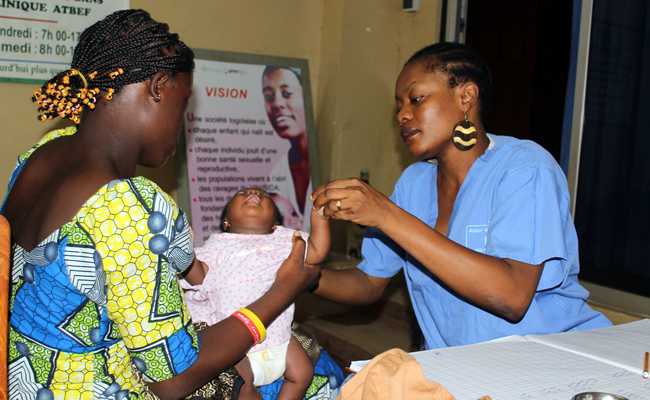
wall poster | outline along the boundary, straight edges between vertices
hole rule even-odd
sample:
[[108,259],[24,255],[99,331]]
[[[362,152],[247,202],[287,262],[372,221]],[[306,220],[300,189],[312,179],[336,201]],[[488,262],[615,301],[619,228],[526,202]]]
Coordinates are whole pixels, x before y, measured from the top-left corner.
[[60,72],[69,68],[75,47],[82,32],[91,25],[118,10],[130,8],[130,0],[49,0],[30,1],[10,0],[0,0],[0,81],[28,83],[41,83],[48,80]]
[[179,205],[189,215],[195,235],[195,246],[201,246],[211,234],[219,231],[221,215],[225,205],[236,192],[244,188],[255,187],[264,189],[271,194],[284,218],[284,226],[309,232],[309,219],[311,204],[308,198],[312,190],[320,185],[320,173],[318,165],[307,60],[195,49],[196,59],[193,94],[185,115],[182,145],[176,157]]

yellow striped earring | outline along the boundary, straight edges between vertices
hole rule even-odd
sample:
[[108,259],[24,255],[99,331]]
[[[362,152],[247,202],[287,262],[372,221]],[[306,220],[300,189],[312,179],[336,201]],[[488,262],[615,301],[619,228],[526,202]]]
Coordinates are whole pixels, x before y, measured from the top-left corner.
[[464,115],[465,119],[457,123],[454,128],[452,135],[453,142],[457,149],[464,151],[471,150],[477,142],[477,129],[474,124],[467,119],[467,115],[465,110],[463,110]]

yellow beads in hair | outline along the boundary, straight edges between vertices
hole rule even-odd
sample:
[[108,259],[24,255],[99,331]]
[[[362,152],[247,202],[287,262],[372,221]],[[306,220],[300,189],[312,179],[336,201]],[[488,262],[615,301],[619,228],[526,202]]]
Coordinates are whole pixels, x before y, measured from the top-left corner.
[[[38,117],[39,121],[43,121],[51,119],[55,116],[69,119],[78,124],[80,121],[79,113],[80,115],[84,105],[91,109],[95,109],[96,97],[101,91],[97,88],[88,89],[86,79],[82,73],[75,69],[71,69],[59,78],[58,82],[50,83],[35,91],[32,100],[38,104],[40,113],[45,114]],[[76,89],[75,84],[71,86],[70,76],[79,76],[83,82],[84,87]],[[110,100],[115,90],[110,88],[107,99]],[[94,79],[98,72],[96,71],[89,75],[89,79]]]
[[124,72],[122,68],[118,68],[117,70],[110,73],[109,72],[109,77],[112,79],[114,79],[121,74],[125,73]]
[[[38,104],[39,108],[39,113],[43,114],[38,117],[39,121],[44,121],[57,116],[70,119],[76,123],[80,122],[79,115],[85,106],[92,110],[96,108],[97,97],[101,91],[97,88],[88,88],[88,82],[83,73],[75,69],[70,69],[60,76],[57,82],[47,84],[34,92],[32,100]],[[118,68],[114,71],[107,74],[112,80],[125,73],[122,68]],[[117,91],[113,88],[108,88],[105,97],[109,102]],[[81,88],[78,81],[71,82],[71,76],[78,76],[83,82],[83,87]],[[95,71],[87,75],[88,80],[94,80],[99,71]]]

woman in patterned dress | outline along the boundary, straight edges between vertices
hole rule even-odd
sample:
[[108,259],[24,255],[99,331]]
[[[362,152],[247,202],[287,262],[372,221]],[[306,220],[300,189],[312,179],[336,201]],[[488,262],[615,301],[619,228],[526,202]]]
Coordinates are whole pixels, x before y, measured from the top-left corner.
[[[19,157],[2,210],[12,228],[12,281],[10,305],[9,364],[9,398],[139,399],[144,398],[183,398],[209,382],[238,361],[255,343],[249,327],[233,316],[197,333],[187,312],[177,278],[194,261],[193,245],[186,217],[169,196],[150,180],[135,175],[137,165],[160,168],[174,152],[182,129],[183,115],[192,91],[193,53],[165,24],[157,23],[144,10],[121,10],[88,28],[81,36],[70,69],[57,75],[34,94],[43,120],[59,116],[73,120],[77,125],[48,133],[34,148]],[[298,239],[269,293],[247,307],[267,326],[318,276],[319,268],[302,265],[304,242]],[[230,389],[212,394],[215,398],[228,398],[237,387],[238,377],[232,372],[221,379],[230,382]]]

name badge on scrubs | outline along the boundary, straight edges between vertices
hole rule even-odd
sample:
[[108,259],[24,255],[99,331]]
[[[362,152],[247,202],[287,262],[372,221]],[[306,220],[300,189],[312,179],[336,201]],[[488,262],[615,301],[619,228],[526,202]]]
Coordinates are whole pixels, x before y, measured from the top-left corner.
[[487,234],[489,225],[468,225],[466,228],[466,234],[465,247],[481,253],[485,253],[487,245]]

